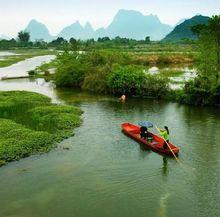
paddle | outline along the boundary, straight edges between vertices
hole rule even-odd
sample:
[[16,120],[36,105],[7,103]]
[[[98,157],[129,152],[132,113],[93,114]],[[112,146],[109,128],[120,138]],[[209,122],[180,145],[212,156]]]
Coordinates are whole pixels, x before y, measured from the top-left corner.
[[[162,137],[165,142],[173,155],[175,158],[178,163],[179,161],[179,160],[173,151],[170,146],[164,138]],[[155,125],[155,126],[159,133],[161,133],[160,129]]]

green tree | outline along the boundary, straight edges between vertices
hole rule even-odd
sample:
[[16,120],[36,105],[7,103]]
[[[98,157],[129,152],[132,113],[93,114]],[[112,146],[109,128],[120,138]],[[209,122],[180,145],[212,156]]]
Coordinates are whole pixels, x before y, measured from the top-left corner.
[[82,85],[84,80],[85,74],[88,71],[86,63],[82,62],[83,54],[79,55],[75,52],[71,53],[67,52],[64,52],[64,53],[58,56],[57,59],[57,68],[55,76],[55,82],[57,86],[71,87],[75,87],[80,88]]
[[77,50],[79,45],[78,41],[74,38],[70,38],[69,42],[71,46],[71,47],[75,52]]
[[198,77],[192,81],[186,83],[184,90],[185,95],[184,96],[183,101],[190,104],[203,105],[211,105],[220,103],[220,16],[213,16],[209,21],[207,25],[198,25],[192,28],[193,32],[196,33],[199,39],[199,46],[200,52],[198,68]]
[[193,31],[198,35],[199,39],[200,56],[199,69],[199,75],[207,78],[212,80],[215,84],[219,84],[220,74],[220,16],[214,16],[209,20],[208,25],[198,25],[194,27],[193,26]]
[[145,43],[148,43],[149,45],[150,41],[150,37],[148,35],[145,39]]
[[22,43],[27,44],[29,42],[30,38],[30,33],[29,32],[21,31],[18,33],[18,40]]

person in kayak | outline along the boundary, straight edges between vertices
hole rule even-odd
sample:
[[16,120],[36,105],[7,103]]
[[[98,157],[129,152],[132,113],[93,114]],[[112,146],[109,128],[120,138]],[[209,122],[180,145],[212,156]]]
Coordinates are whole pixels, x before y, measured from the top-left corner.
[[160,128],[160,134],[164,139],[165,140],[164,143],[163,148],[167,149],[168,148],[167,143],[169,144],[169,133],[170,135],[168,127],[166,126],[165,125],[164,130],[161,130]]
[[143,126],[141,126],[140,129],[140,137],[146,140],[147,139],[148,131],[147,127]]

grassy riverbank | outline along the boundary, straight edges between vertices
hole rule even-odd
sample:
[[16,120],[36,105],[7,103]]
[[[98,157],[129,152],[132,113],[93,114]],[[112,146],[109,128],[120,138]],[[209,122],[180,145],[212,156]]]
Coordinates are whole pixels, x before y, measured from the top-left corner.
[[23,91],[11,91],[7,92],[0,92],[0,165],[29,156],[32,154],[46,152],[50,150],[58,142],[73,135],[74,128],[79,126],[81,122],[80,116],[82,112],[80,109],[75,107],[52,104],[50,98],[40,94]]
[[57,54],[56,53],[56,52],[52,50],[40,49],[16,49],[18,50],[8,51],[13,53],[9,56],[2,56],[0,60],[0,68],[9,66],[16,63],[24,60],[30,58],[38,56],[51,55]]

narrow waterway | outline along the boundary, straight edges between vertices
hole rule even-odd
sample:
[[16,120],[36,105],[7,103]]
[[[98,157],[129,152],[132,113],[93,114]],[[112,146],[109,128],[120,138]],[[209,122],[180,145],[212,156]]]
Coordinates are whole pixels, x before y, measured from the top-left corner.
[[51,60],[55,58],[55,56],[53,55],[46,55],[44,56],[39,56],[31,58],[25,60],[12,65],[7,67],[0,68],[0,79],[3,77],[8,77],[6,78],[15,77],[26,76],[28,75],[28,71],[33,70],[38,66],[44,63],[50,62]]
[[[46,83],[43,79],[35,80],[22,79],[20,80],[0,81],[0,90],[10,90],[15,89],[35,91],[52,97],[54,102],[59,102],[79,106],[84,111],[83,118],[83,125],[75,131],[75,136],[64,141],[48,154],[38,155],[8,164],[0,169],[0,217],[70,217],[74,216],[81,217],[119,217],[123,216],[130,217],[155,216],[166,217],[215,217],[220,216],[220,146],[220,109],[213,107],[199,108],[154,100],[138,99],[128,99],[126,103],[120,103],[117,99],[106,96],[93,95],[82,92],[64,89],[57,89],[50,83]],[[149,120],[162,127],[166,124],[170,127],[172,142],[180,147],[180,165],[171,158],[166,158],[143,147],[121,133],[121,123],[126,122],[137,123],[141,120]]]

